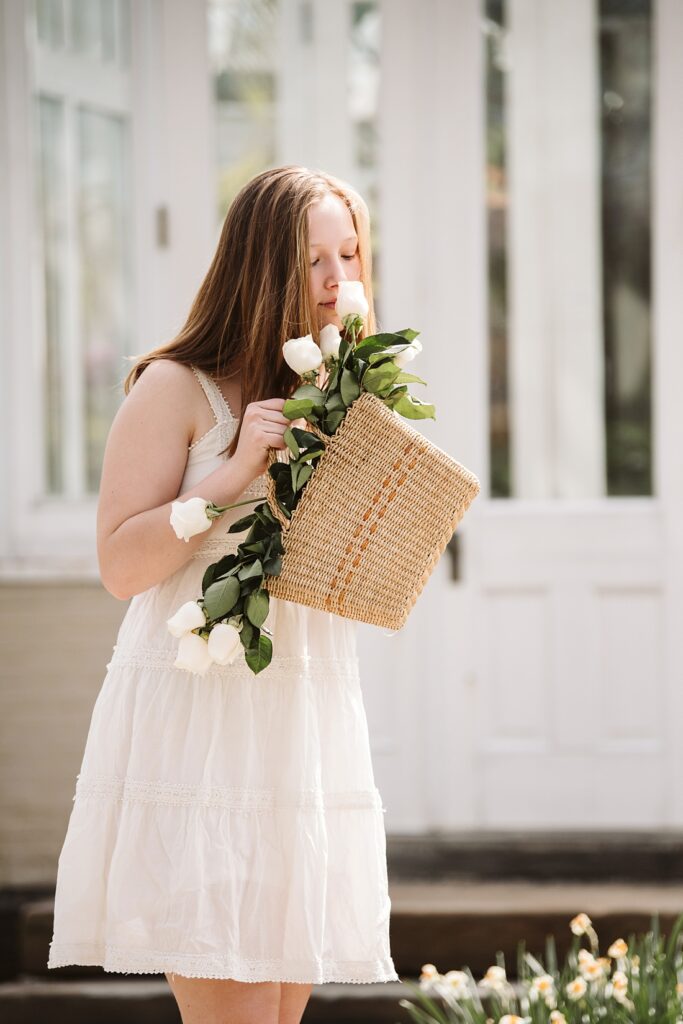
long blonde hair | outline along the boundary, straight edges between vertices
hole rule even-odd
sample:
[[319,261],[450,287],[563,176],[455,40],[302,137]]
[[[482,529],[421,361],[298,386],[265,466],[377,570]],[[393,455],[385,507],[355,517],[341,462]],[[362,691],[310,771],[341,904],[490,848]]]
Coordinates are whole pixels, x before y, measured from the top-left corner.
[[296,165],[285,165],[261,172],[244,185],[234,198],[226,214],[215,255],[197,293],[184,326],[172,340],[137,359],[123,383],[125,395],[152,360],[164,358],[195,366],[220,379],[241,371],[241,410],[237,431],[225,451],[233,456],[238,442],[244,411],[248,403],[272,397],[290,397],[299,379],[282,357],[282,345],[290,338],[311,333],[317,342],[319,335],[317,311],[311,303],[309,291],[309,265],[308,208],[330,192],[340,197],[349,209],[359,241],[360,275],[370,308],[361,337],[376,333],[376,325],[372,292],[372,264],[368,205],[349,184],[327,173]]

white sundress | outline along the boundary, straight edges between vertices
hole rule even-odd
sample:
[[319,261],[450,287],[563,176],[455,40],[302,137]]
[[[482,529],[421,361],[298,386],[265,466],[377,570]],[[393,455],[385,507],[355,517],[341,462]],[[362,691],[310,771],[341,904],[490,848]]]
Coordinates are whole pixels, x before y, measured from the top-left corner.
[[[173,667],[178,641],[169,632],[165,621],[185,602],[201,596],[201,578],[208,565],[236,547],[246,534],[211,535],[179,571],[130,600],[92,715],[57,873],[53,933],[47,966],[99,965],[111,973],[175,973],[189,977],[309,983],[397,981],[389,946],[390,907],[382,799],[374,781],[367,723],[359,676],[354,621],[272,597],[266,625],[273,631],[273,661],[255,677],[240,656],[232,666],[212,666],[203,678]],[[216,417],[216,424],[190,447],[180,495],[220,466],[237,424],[214,379],[193,367]],[[265,495],[265,475],[254,480],[237,500]],[[245,505],[223,514],[224,529],[250,511]]]

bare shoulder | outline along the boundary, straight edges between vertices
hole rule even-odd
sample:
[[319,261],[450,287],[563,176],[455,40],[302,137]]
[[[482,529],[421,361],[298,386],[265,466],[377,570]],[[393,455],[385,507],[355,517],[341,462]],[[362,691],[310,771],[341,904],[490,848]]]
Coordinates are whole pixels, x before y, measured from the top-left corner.
[[151,400],[160,399],[167,402],[169,395],[176,399],[186,396],[189,400],[193,398],[197,387],[197,381],[193,371],[190,367],[171,359],[161,358],[154,360],[146,366],[129,391],[127,398],[136,395],[136,399]]
[[195,389],[201,391],[191,368],[167,359],[158,359],[146,366],[131,388],[117,411],[110,429],[104,454],[100,490],[100,528],[106,532],[140,511],[158,506],[176,496],[186,467],[189,441],[193,431],[195,412]]
[[172,419],[183,432],[190,438],[194,432],[197,415],[201,402],[201,390],[191,367],[170,359],[162,358],[154,360],[146,366],[130,389],[125,402],[134,409],[147,412],[162,420]]

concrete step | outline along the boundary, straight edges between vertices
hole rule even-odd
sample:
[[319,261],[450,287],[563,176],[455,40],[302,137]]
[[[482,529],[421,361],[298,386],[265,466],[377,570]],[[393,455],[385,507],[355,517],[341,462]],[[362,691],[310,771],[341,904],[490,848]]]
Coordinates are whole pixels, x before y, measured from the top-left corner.
[[387,835],[387,861],[390,879],[411,881],[440,879],[475,878],[481,881],[522,880],[537,882],[679,882],[683,877],[683,833],[679,830],[662,830],[658,832],[626,831],[601,832],[591,831],[524,831],[476,830],[453,833],[393,834]]
[[526,949],[544,959],[547,939],[552,934],[560,960],[567,954],[573,938],[568,922],[580,912],[585,912],[592,919],[603,953],[616,938],[647,932],[651,927],[653,914],[657,912],[661,931],[668,934],[677,918],[683,911],[683,884],[605,883],[533,883],[522,881],[482,881],[460,879],[434,882],[399,882],[389,887],[392,898],[391,940],[392,955],[399,973],[418,974],[423,963],[430,962],[443,972],[468,966],[477,977],[496,961],[496,952],[502,951],[510,978],[515,977],[519,941],[524,940]]
[[[18,981],[0,984],[0,1020],[6,1024],[123,1024],[180,1024],[181,1019],[175,1001],[165,978],[120,979],[108,975],[105,979],[94,981],[79,979],[49,981],[22,976]],[[409,1013],[399,1005],[399,1000],[411,996],[412,992],[399,982],[373,984],[328,984],[314,987],[302,1020],[303,1024],[403,1024],[411,1019]]]
[[[650,930],[653,913],[658,912],[661,931],[668,933],[679,914],[683,913],[683,884],[605,883],[539,883],[458,879],[432,882],[393,881],[388,885],[392,904],[390,935],[392,954],[399,976],[418,976],[423,963],[432,962],[442,971],[469,966],[476,975],[495,962],[497,950],[503,951],[510,976],[515,974],[518,941],[524,939],[528,950],[544,956],[546,937],[554,934],[559,955],[563,957],[572,940],[568,921],[583,910],[592,918],[604,951],[615,938]],[[52,935],[53,899],[33,900],[22,906],[19,923],[19,961],[22,974],[55,979],[101,977],[104,973],[100,967],[74,966],[48,971],[46,964]]]

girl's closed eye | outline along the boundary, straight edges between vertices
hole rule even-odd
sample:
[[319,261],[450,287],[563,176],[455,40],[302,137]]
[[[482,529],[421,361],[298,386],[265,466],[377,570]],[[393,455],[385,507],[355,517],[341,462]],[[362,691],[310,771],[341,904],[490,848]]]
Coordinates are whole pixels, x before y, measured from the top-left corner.
[[[342,258],[345,259],[349,260],[354,259],[357,254],[358,253],[355,253],[350,255],[346,255],[342,254]],[[317,258],[311,264],[311,266],[315,266],[319,261]]]

